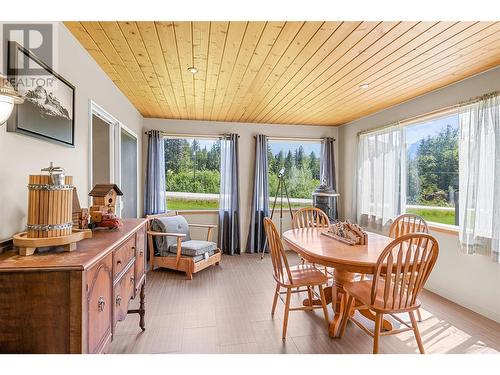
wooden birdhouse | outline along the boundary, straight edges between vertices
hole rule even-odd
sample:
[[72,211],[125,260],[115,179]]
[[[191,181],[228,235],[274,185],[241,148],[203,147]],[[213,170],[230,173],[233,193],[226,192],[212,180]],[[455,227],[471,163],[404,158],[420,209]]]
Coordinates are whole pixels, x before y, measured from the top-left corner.
[[117,198],[117,196],[122,196],[123,194],[116,184],[96,184],[92,190],[88,195],[93,197],[93,206],[96,207],[108,208],[108,211],[114,212]]

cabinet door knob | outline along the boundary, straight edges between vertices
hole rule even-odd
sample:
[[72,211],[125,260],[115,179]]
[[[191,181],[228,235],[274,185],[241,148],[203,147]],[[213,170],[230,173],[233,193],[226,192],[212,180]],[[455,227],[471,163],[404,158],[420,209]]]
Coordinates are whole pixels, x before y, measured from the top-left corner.
[[101,312],[104,310],[105,305],[105,301],[103,296],[100,296],[98,300],[98,311]]
[[117,263],[117,265],[121,265],[122,264],[121,260],[118,260]]
[[139,252],[140,255],[143,255],[144,254],[144,250],[142,248]]
[[122,297],[118,295],[116,298],[116,305],[119,306],[120,306],[122,298],[120,298]]
[[132,275],[130,278],[130,281],[133,285],[134,279],[134,278]]

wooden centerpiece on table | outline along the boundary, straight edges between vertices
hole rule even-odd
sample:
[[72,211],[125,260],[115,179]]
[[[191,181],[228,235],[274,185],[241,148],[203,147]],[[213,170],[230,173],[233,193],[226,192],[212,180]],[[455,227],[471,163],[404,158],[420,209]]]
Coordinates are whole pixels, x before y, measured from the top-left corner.
[[354,246],[355,245],[367,245],[368,237],[367,233],[358,225],[347,221],[339,221],[329,226],[327,231],[322,232],[322,234],[332,238],[343,243]]
[[92,236],[91,232],[73,229],[72,216],[72,210],[74,189],[72,176],[66,176],[63,168],[54,166],[51,162],[49,167],[43,168],[41,172],[49,172],[46,174],[29,176],[28,193],[28,208],[27,231],[16,234],[13,238],[13,243],[19,250],[19,255],[32,255],[39,248],[62,246],[66,252],[76,250],[76,242]]

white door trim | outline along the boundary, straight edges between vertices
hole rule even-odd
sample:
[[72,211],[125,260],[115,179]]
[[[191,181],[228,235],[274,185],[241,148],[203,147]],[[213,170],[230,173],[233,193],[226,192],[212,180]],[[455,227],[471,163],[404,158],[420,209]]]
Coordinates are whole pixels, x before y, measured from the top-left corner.
[[[139,183],[140,179],[139,153],[139,139],[137,134],[129,128],[123,124],[119,122],[119,127],[118,136],[121,137],[121,131],[123,131],[136,140],[136,189],[137,193],[136,206],[136,213],[137,217],[141,217],[140,210],[140,187]],[[121,139],[119,139],[118,147],[119,163],[117,171],[118,171],[119,178],[120,184],[121,182]]]
[[[94,115],[100,118],[104,121],[109,124],[110,153],[109,157],[110,163],[109,167],[110,175],[110,183],[117,183],[117,165],[119,158],[116,152],[117,128],[119,129],[119,121],[102,107],[92,100],[89,100],[89,125],[88,130],[89,142],[88,172],[88,188],[90,193],[93,187],[93,144],[92,123]],[[91,206],[91,197],[88,197],[88,205]]]

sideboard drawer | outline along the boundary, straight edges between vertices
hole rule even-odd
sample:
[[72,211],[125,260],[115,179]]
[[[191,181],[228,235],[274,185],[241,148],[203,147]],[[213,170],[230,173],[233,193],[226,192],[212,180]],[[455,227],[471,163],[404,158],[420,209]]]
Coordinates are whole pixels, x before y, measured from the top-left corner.
[[97,353],[103,350],[111,338],[112,308],[112,287],[113,283],[112,274],[112,257],[110,253],[104,259],[87,271],[87,286],[88,290],[87,295],[88,314],[87,318],[88,336],[88,353]]
[[146,246],[145,241],[145,229],[144,227],[136,232],[136,249],[135,272],[135,276],[136,290],[140,286],[142,278],[145,273]]
[[129,238],[122,246],[113,252],[113,274],[114,280],[118,276],[121,271],[127,266],[130,261],[135,255],[135,235]]
[[113,328],[117,322],[125,319],[128,311],[128,306],[130,299],[134,298],[135,292],[135,284],[134,269],[134,265],[131,265],[128,270],[123,276],[117,284],[115,285],[113,294],[114,294],[113,300],[114,306],[114,313]]

